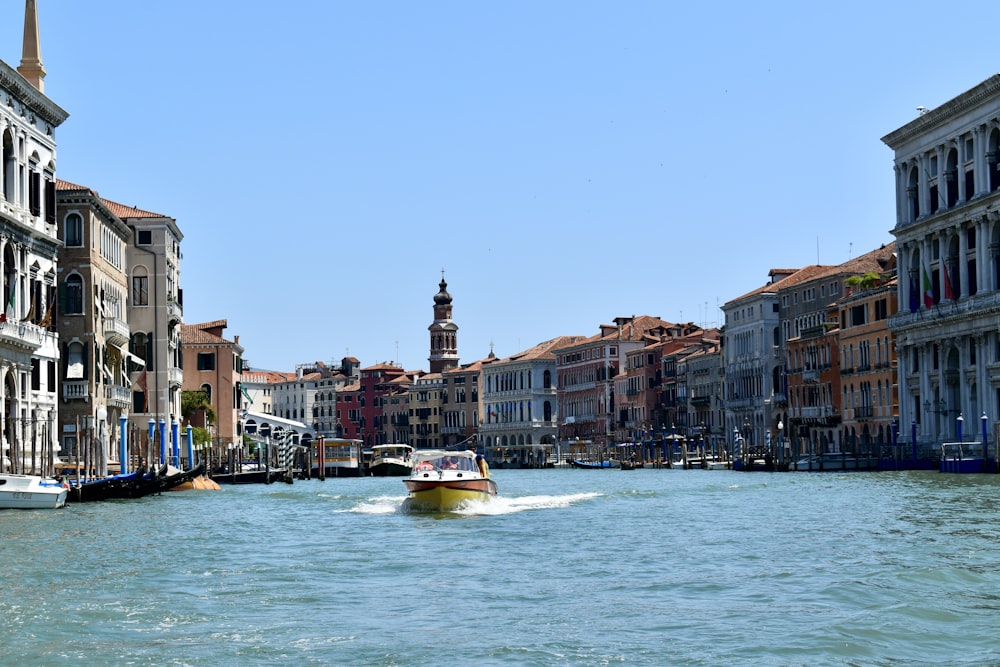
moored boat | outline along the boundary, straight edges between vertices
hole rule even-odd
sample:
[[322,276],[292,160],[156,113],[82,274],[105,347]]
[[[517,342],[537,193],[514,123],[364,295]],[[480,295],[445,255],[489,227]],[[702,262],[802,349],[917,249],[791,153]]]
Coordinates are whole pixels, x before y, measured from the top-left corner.
[[369,469],[370,476],[405,476],[411,474],[412,468],[412,457],[413,447],[405,444],[385,444],[372,447],[372,457]]
[[324,438],[322,452],[318,446],[314,448],[312,459],[312,476],[321,478],[328,477],[356,477],[361,475],[361,449],[362,441],[358,439],[330,438]]
[[575,459],[571,459],[569,462],[571,467],[583,469],[608,469],[621,467],[618,461],[607,460],[603,461],[587,461]]
[[67,489],[65,484],[53,478],[31,475],[10,474],[4,473],[0,475],[0,509],[54,509],[63,507],[66,503]]
[[471,501],[482,501],[497,495],[497,485],[489,476],[488,466],[482,460],[483,468],[479,466],[475,453],[469,451],[415,450],[412,457],[413,465],[411,474],[403,481],[410,494],[407,503],[409,508],[436,511],[452,511]]

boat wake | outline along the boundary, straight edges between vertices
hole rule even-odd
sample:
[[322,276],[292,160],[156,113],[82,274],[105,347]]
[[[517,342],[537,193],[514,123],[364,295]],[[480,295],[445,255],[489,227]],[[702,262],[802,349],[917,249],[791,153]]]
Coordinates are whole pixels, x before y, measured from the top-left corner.
[[498,496],[482,501],[469,501],[454,513],[466,515],[500,515],[511,514],[533,510],[563,508],[601,496],[601,493],[577,493],[564,495],[546,495],[515,497]]
[[[546,495],[515,497],[496,496],[482,501],[468,501],[449,514],[472,516],[503,515],[532,510],[565,508],[577,503],[600,497],[601,493],[578,493],[556,496]],[[378,496],[363,500],[351,508],[340,511],[360,514],[381,515],[407,511],[406,496]]]

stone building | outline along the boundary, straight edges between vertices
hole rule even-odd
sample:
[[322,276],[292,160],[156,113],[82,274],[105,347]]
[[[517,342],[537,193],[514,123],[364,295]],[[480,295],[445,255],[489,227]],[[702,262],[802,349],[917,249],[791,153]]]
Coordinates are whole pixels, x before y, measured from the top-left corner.
[[892,231],[897,242],[899,312],[888,320],[897,345],[901,437],[908,442],[915,438],[929,451],[945,441],[957,440],[964,421],[964,435],[979,440],[978,421],[989,431],[1000,415],[1000,329],[997,325],[1000,308],[1000,75],[994,75],[938,107],[922,111],[915,119],[881,138],[894,152],[896,223]]
[[44,94],[45,69],[42,64],[35,0],[25,1],[23,55],[16,70],[0,60],[0,297],[4,301],[0,309],[0,470],[50,472],[60,446],[58,415],[60,347],[56,326],[58,316],[53,307],[57,300],[57,256],[60,246],[56,202],[56,130],[69,115]]

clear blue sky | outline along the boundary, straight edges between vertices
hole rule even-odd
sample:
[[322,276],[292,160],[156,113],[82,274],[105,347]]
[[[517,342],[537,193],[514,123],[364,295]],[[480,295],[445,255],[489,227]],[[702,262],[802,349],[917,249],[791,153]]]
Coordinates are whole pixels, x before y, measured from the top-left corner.
[[[720,325],[718,306],[765,283],[769,268],[838,263],[892,240],[894,220],[892,154],[879,138],[915,118],[917,106],[935,107],[1000,70],[1000,54],[988,27],[1000,25],[1000,3],[974,0],[957,11],[932,2],[747,3],[531,1],[479,2],[236,2],[103,0],[99,2],[38,1],[47,94],[72,115],[58,131],[58,177],[94,188],[105,198],[175,217],[184,234],[182,275],[186,323],[226,318],[254,367],[290,371],[296,363],[356,356],[366,365],[394,359],[408,369],[427,368],[428,327],[442,267],[452,293],[462,361],[511,354],[559,334],[596,334],[598,324],[634,314]],[[2,58],[15,67],[20,59],[22,0],[5,1]]]

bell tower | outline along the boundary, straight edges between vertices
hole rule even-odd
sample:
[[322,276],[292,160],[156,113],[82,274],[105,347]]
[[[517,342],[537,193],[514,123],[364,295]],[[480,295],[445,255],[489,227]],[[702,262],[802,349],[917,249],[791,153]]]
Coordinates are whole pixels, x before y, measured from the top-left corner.
[[430,334],[430,345],[429,368],[431,373],[439,373],[450,368],[456,368],[459,363],[457,344],[457,336],[458,326],[452,321],[452,298],[447,289],[447,284],[444,278],[444,269],[439,286],[439,291],[434,297],[434,322],[428,327]]

